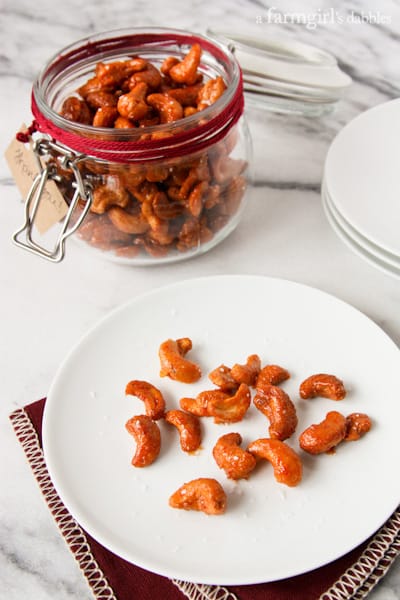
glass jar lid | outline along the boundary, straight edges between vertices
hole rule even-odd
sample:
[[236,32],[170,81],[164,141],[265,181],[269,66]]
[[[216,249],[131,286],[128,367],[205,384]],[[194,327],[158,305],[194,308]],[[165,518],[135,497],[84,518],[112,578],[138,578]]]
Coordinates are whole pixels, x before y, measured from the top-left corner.
[[291,40],[278,40],[271,38],[262,39],[242,34],[208,29],[207,34],[226,44],[236,56],[242,68],[245,95],[247,103],[265,109],[284,112],[291,112],[312,115],[330,112],[352,81],[351,77],[341,70],[335,57],[329,53],[316,47]]

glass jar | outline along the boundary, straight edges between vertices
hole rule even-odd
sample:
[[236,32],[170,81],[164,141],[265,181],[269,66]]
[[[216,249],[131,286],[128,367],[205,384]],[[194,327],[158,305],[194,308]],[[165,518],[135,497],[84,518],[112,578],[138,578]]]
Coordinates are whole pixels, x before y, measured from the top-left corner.
[[[243,98],[241,70],[234,56],[225,45],[202,36],[171,29],[133,29],[105,33],[86,38],[64,49],[50,60],[38,77],[33,87],[32,104],[35,150],[42,166],[52,165],[47,176],[55,180],[69,206],[56,252],[41,251],[37,242],[29,249],[55,261],[63,258],[65,238],[73,232],[80,243],[112,260],[138,265],[178,261],[207,251],[226,237],[237,225],[245,205],[245,192],[249,182],[250,141],[243,115]],[[202,110],[184,111],[189,115],[175,120],[153,124],[150,118],[127,128],[106,127],[70,120],[61,114],[66,98],[79,96],[77,91],[92,81],[98,64],[107,65],[116,61],[136,61],[138,56],[160,70],[166,57],[174,57],[172,64],[182,60],[194,44],[199,44],[202,50],[196,83],[199,88],[208,81],[222,78],[226,89],[214,103],[206,97]],[[147,92],[163,96],[171,80],[166,72],[155,90],[151,81],[147,84]],[[118,96],[127,94],[130,90],[118,90],[111,85],[110,91]],[[181,87],[186,91],[189,86],[185,82]],[[29,231],[28,242],[33,240]]]

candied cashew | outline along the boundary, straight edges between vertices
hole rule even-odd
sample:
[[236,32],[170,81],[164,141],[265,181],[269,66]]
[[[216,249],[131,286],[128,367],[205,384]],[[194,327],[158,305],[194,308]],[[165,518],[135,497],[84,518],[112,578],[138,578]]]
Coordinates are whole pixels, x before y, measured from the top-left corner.
[[194,217],[198,217],[203,209],[203,204],[206,192],[208,188],[208,181],[202,181],[196,184],[190,193],[188,199],[186,203],[189,211]]
[[117,104],[117,99],[114,94],[100,89],[101,90],[96,90],[88,93],[85,99],[87,103],[91,108],[96,109],[107,106],[110,107],[115,107]]
[[115,249],[121,246],[131,243],[131,236],[116,229],[112,224],[106,214],[98,215],[94,216],[93,214],[89,213],[86,218],[84,223],[79,229],[79,236],[83,239],[99,249],[106,250]]
[[110,176],[106,184],[96,187],[93,192],[91,208],[90,207],[91,212],[98,214],[104,214],[111,206],[118,206],[124,208],[128,205],[130,198],[127,192],[118,181],[113,179]]
[[251,399],[250,391],[248,385],[242,382],[234,395],[225,398],[215,399],[209,403],[208,409],[209,415],[214,417],[214,423],[231,423],[238,422],[242,420],[250,405]]
[[223,514],[226,509],[227,500],[225,492],[219,482],[211,478],[198,478],[184,484],[176,491],[172,494],[169,500],[169,505],[174,508],[201,511],[210,515],[216,515]]
[[133,214],[119,207],[111,207],[107,213],[111,221],[116,228],[123,232],[131,234],[142,234],[149,230],[149,224],[144,218],[141,213],[137,214]]
[[[150,166],[146,168],[146,177],[147,181],[152,182],[162,182],[168,178],[169,174],[169,168],[161,165],[156,166]],[[162,192],[157,192],[160,193]]]
[[258,375],[256,383],[256,389],[263,388],[270,385],[276,386],[291,377],[288,371],[282,367],[278,365],[271,364],[263,367]]
[[146,202],[148,201],[142,203],[142,215],[147,221],[150,227],[150,231],[148,233],[148,238],[153,242],[161,246],[170,244],[174,240],[174,235],[170,233],[168,220],[162,219],[155,214],[154,209],[153,202]]
[[149,63],[146,60],[139,57],[133,57],[132,59],[125,61],[116,61],[108,63],[103,63],[101,62],[96,65],[95,78],[102,88],[118,89],[123,83],[126,78],[130,77],[133,73],[142,71],[147,68]]
[[310,454],[319,454],[332,451],[346,436],[346,419],[342,414],[336,411],[329,411],[322,422],[312,425],[302,432],[299,438],[299,444],[302,449]]
[[214,103],[221,97],[225,90],[226,86],[222,77],[219,76],[206,82],[202,87],[198,94],[198,99],[197,109],[200,111],[206,108]]
[[180,437],[180,443],[181,447],[184,452],[193,452],[199,448],[201,443],[201,429],[198,417],[192,414],[177,409],[168,411],[165,415],[165,420],[178,429]]
[[277,386],[271,385],[265,385],[261,388],[257,388],[257,392],[253,401],[256,408],[266,416],[270,422],[269,433],[271,438],[282,441],[290,437],[294,432],[297,426],[298,422],[295,406],[286,392]]
[[204,181],[210,181],[210,173],[208,165],[208,158],[206,154],[203,154],[200,158],[195,165],[190,168],[189,172],[185,178],[181,183],[180,191],[179,192],[179,196],[182,200],[186,200],[194,186],[198,183]]
[[251,453],[241,448],[242,438],[239,433],[228,433],[219,438],[213,448],[213,456],[218,466],[225,471],[226,475],[229,479],[237,480],[242,478],[247,479],[250,473],[256,467],[256,460]]
[[299,391],[301,398],[305,399],[317,397],[325,397],[337,401],[344,399],[346,392],[343,382],[334,375],[326,374],[313,374],[301,383]]
[[155,196],[152,203],[152,207],[155,215],[160,218],[166,220],[175,218],[181,215],[184,210],[184,206],[178,202],[169,199],[167,195],[163,192],[158,192]]
[[136,451],[132,459],[131,464],[136,467],[142,468],[148,466],[154,462],[158,456],[161,448],[161,436],[159,427],[148,415],[137,415],[128,420],[125,426],[129,434],[133,436],[137,444]]
[[209,407],[214,403],[219,403],[229,398],[229,394],[220,390],[207,390],[201,392],[194,398],[185,397],[180,400],[180,405],[182,409],[189,412],[194,415],[201,417],[206,416],[211,416]]
[[180,62],[178,58],[173,56],[167,56],[161,65],[160,70],[163,75],[169,75],[169,72],[172,67],[176,65]]
[[147,85],[151,90],[156,90],[160,87],[162,80],[161,74],[155,66],[150,63],[147,63],[144,69],[142,69],[138,72],[132,75],[129,80],[129,88],[135,87],[139,83],[143,83]]
[[92,125],[96,127],[112,127],[118,117],[118,112],[116,108],[111,106],[105,106],[98,108],[93,118]]
[[161,368],[160,373],[161,377],[167,376],[171,379],[186,383],[192,383],[200,379],[201,375],[200,367],[194,363],[184,358],[184,355],[191,349],[192,345],[190,338],[183,338],[179,340],[168,339],[160,345],[159,354]]
[[92,118],[90,110],[88,106],[85,101],[80,99],[76,97],[69,97],[64,101],[60,111],[60,115],[66,119],[84,124],[91,124]]
[[371,419],[367,414],[363,413],[350,413],[346,418],[346,433],[344,439],[346,441],[355,441],[359,439],[366,433],[371,429]]
[[148,88],[146,84],[142,82],[139,82],[126,94],[121,95],[118,100],[117,107],[118,111],[121,116],[134,121],[144,118],[149,113],[149,107],[146,101],[146,97]]
[[135,126],[134,122],[129,119],[125,117],[120,116],[115,120],[114,124],[114,128],[119,129],[123,129],[134,128]]
[[161,124],[170,123],[178,120],[183,117],[183,109],[181,104],[177,100],[170,96],[166,93],[154,93],[147,96],[147,103],[151,106],[156,110],[157,110],[160,116],[160,120]]
[[210,209],[219,204],[220,200],[220,187],[217,183],[216,185],[209,185],[207,192],[206,200],[205,201],[204,206],[206,209]]
[[239,384],[232,376],[230,367],[222,364],[210,372],[208,376],[212,383],[218,386],[221,390],[225,392],[229,392],[236,391],[239,386]]
[[284,442],[276,439],[261,438],[252,442],[246,450],[258,458],[264,459],[268,461],[272,464],[274,471],[274,476],[277,481],[291,487],[297,486],[300,482],[302,478],[302,463],[300,458],[294,450]]
[[261,367],[261,362],[259,356],[256,354],[248,356],[245,365],[235,364],[231,369],[231,374],[235,381],[239,383],[244,383],[250,386],[254,386]]
[[145,381],[137,380],[131,380],[126,386],[125,393],[128,395],[132,395],[138,398],[144,402],[146,413],[152,420],[157,420],[165,416],[165,401],[161,392],[153,385]]
[[181,61],[169,68],[168,74],[175,82],[188,85],[192,85],[197,81],[198,75],[197,71],[200,61],[202,50],[200,45],[196,43],[193,45],[188,53]]
[[193,115],[197,113],[198,112],[197,108],[196,108],[192,106],[186,106],[188,107],[184,107],[184,117],[188,117]]
[[168,90],[168,94],[175,99],[184,107],[190,107],[194,108],[196,103],[198,94],[201,88],[203,87],[202,84],[195,84],[197,85],[188,86],[181,88],[173,88]]
[[214,417],[214,422],[218,424],[223,423],[234,423],[242,420],[250,405],[251,397],[249,387],[245,384],[241,384],[233,396],[219,389],[215,390],[208,390],[201,392],[194,398],[182,398],[180,401],[181,408],[198,416]]
[[84,85],[77,89],[77,91],[85,100],[88,95],[97,92],[106,92],[110,93],[113,92],[113,86],[105,86],[98,77],[95,76],[87,81]]

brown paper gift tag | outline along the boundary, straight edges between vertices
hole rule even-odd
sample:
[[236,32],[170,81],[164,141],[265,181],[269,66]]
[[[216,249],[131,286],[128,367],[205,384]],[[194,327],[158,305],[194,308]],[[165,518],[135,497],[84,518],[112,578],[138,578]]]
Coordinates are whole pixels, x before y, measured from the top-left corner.
[[[38,174],[38,166],[32,148],[25,145],[14,138],[4,153],[11,172],[17,186],[24,200],[26,199],[35,178]],[[62,195],[54,181],[48,180],[43,191],[43,192],[35,219],[34,224],[41,236],[55,224],[65,217],[68,207]],[[23,125],[20,130],[23,131],[27,129]]]

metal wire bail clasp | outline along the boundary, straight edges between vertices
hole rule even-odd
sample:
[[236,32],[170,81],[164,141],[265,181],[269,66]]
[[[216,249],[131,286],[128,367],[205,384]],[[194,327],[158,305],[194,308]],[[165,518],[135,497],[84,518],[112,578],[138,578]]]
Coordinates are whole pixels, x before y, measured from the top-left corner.
[[[21,228],[14,233],[13,240],[19,247],[53,262],[59,262],[65,257],[65,240],[78,229],[86,216],[92,203],[92,192],[90,184],[85,182],[78,167],[78,163],[86,157],[81,154],[75,154],[68,148],[52,140],[47,135],[36,140],[33,144],[33,151],[37,160],[38,173],[33,182],[25,202],[25,221]],[[72,171],[74,179],[72,185],[74,191],[53,249],[47,249],[33,240],[32,235],[33,227],[44,192],[46,184],[50,179],[59,184],[62,180],[57,168],[58,163],[63,169]],[[77,219],[72,222],[72,217],[79,200],[84,203],[82,211]]]

